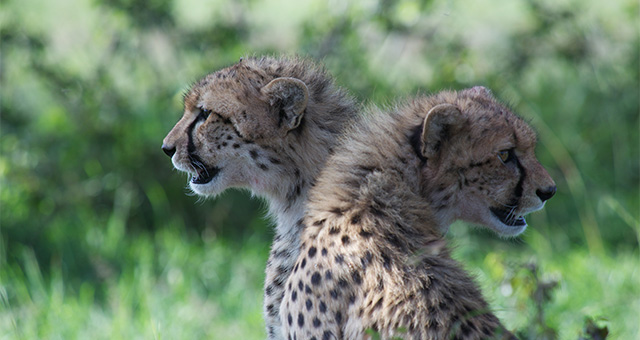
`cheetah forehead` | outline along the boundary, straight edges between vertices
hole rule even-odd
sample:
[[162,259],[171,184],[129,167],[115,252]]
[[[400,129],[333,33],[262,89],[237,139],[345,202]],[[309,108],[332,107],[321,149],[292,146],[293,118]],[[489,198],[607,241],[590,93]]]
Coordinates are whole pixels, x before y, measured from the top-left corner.
[[[193,84],[184,97],[184,109],[195,109],[204,102],[211,102],[213,98],[217,104],[224,101],[241,103],[261,98],[260,89],[274,79],[281,77],[289,77],[301,80],[308,86],[312,99],[317,102],[325,101],[330,97],[337,101],[344,100],[350,101],[347,94],[334,87],[333,79],[323,66],[304,58],[283,56],[278,58],[272,57],[258,57],[243,58],[238,63],[210,74]],[[249,102],[248,106],[256,103]],[[207,96],[211,98],[202,98]]]
[[537,140],[536,134],[532,127],[522,118],[511,110],[512,109],[492,96],[489,92],[482,92],[466,90],[458,93],[454,102],[461,110],[463,114],[467,119],[466,129],[465,133],[470,134],[475,140],[482,140],[488,143],[493,143],[504,144],[503,147],[515,147],[523,149],[527,149],[535,147]]
[[241,64],[237,64],[227,68],[217,71],[206,76],[191,86],[184,98],[184,107],[188,110],[193,110],[201,106],[205,103],[217,103],[224,102],[224,100],[241,102],[247,99],[258,95],[258,90],[265,85],[272,79],[259,69]]

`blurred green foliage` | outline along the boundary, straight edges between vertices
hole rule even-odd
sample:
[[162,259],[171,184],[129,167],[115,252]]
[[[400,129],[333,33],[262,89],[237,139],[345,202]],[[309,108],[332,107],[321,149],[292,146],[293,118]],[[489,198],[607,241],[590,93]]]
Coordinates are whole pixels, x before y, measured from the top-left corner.
[[538,287],[523,266],[536,258],[541,275],[552,275],[559,283],[546,303],[543,324],[561,338],[576,339],[586,318],[608,319],[610,338],[628,339],[640,336],[639,210],[640,163],[638,2],[581,0],[455,1],[368,0],[355,3],[343,1],[246,0],[232,1],[176,0],[7,0],[0,3],[0,186],[0,338],[262,338],[261,287],[271,233],[260,203],[242,192],[232,191],[211,202],[186,195],[185,177],[175,172],[159,148],[163,137],[180,117],[182,93],[199,77],[237,61],[241,56],[284,53],[305,55],[322,61],[338,81],[362,101],[385,105],[417,93],[486,85],[537,128],[539,135],[538,157],[557,181],[559,191],[542,212],[530,216],[530,228],[520,240],[506,240],[456,224],[450,232],[458,257],[474,273],[506,325],[535,338],[536,300],[532,297]]

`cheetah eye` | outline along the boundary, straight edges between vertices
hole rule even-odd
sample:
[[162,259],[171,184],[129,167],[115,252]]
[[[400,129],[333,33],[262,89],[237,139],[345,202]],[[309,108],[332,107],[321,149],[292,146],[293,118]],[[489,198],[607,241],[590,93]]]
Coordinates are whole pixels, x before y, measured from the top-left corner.
[[212,111],[208,109],[202,108],[200,108],[200,112],[198,118],[204,120],[209,119],[207,118],[211,115]]
[[498,156],[502,163],[506,164],[507,163],[514,159],[514,153],[512,149],[508,149],[510,150],[503,150],[498,152]]

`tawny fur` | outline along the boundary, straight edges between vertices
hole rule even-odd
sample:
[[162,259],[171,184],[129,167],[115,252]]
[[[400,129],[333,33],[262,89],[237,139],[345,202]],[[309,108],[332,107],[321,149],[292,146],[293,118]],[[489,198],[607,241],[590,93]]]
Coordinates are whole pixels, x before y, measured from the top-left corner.
[[189,173],[196,179],[216,175],[208,183],[190,183],[191,190],[200,195],[214,196],[231,187],[250,189],[255,195],[267,198],[269,214],[276,222],[275,235],[266,270],[264,310],[268,339],[283,339],[278,312],[285,282],[298,255],[299,238],[307,192],[327,158],[343,129],[358,111],[355,103],[345,91],[336,86],[333,80],[322,68],[307,60],[296,58],[275,58],[263,57],[245,59],[232,66],[208,75],[194,85],[184,97],[185,114],[164,140],[163,149],[171,155],[175,168]]
[[[515,235],[523,228],[512,219],[506,219],[507,225],[492,217],[489,209],[509,203],[513,206],[513,216],[521,216],[540,207],[555,190],[553,182],[532,154],[536,136],[526,124],[494,99],[486,89],[479,87],[460,92],[445,92],[429,97],[418,98],[388,114],[373,112],[353,127],[327,163],[310,194],[299,258],[287,282],[280,312],[288,339],[367,339],[366,330],[378,332],[384,340],[395,336],[405,339],[473,339],[512,338],[491,311],[475,283],[452,257],[442,235],[454,220],[461,219],[485,225],[504,235]],[[451,120],[446,115],[430,120],[424,119],[431,110],[438,111],[441,103],[462,114]],[[515,158],[502,162],[498,156],[504,150],[510,150]],[[543,198],[537,197],[536,190],[547,190]]]

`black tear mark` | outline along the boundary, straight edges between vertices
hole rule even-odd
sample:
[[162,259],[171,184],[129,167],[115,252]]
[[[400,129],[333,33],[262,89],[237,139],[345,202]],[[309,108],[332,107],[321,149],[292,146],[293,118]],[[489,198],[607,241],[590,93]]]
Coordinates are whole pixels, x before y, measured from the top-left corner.
[[520,176],[518,181],[514,190],[514,201],[517,203],[514,205],[518,206],[523,194],[523,185],[526,178],[526,170],[521,164],[517,158],[515,158],[517,166],[520,172]]

